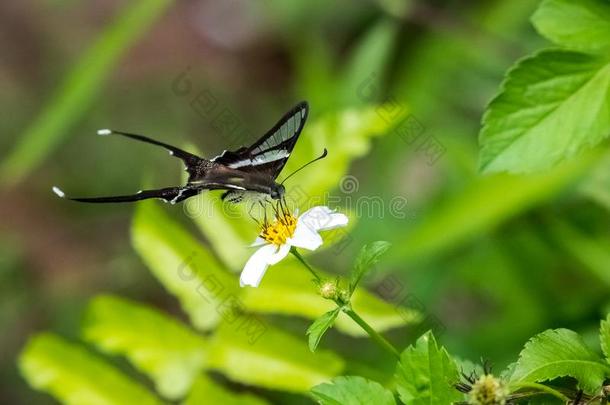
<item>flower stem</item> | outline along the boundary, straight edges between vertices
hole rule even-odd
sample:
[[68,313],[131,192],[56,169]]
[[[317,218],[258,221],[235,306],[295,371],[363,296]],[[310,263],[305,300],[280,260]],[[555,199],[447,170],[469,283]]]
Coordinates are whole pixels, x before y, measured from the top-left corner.
[[[376,331],[352,309],[348,302],[345,302],[339,298],[333,299],[337,305],[369,335],[374,342],[400,360],[400,353],[395,347]],[[315,271],[305,260],[295,248],[291,248],[291,252],[315,278],[316,282],[320,283],[322,279]]]
[[296,248],[292,247],[291,249],[291,253],[301,262],[314,277],[318,283],[321,281],[321,278],[315,271],[305,260],[301,255],[296,249]]
[[400,359],[400,354],[396,348],[381,335],[377,332],[365,321],[350,307],[344,307],[343,311],[355,321],[359,326],[363,328],[376,343],[385,350],[389,352],[397,358]]

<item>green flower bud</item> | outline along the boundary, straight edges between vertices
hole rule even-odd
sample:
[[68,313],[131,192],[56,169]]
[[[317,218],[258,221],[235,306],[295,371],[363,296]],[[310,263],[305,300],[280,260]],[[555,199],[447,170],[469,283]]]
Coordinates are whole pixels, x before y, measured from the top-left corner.
[[320,295],[324,298],[333,300],[337,298],[339,293],[338,288],[336,283],[331,281],[326,281],[320,286],[319,291]]
[[472,390],[468,393],[468,403],[472,405],[505,405],[509,394],[507,387],[501,381],[490,374],[481,376],[472,386]]

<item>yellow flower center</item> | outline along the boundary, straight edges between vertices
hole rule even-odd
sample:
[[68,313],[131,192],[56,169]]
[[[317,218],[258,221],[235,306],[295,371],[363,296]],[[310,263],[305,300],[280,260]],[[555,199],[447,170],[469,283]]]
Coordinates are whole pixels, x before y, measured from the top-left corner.
[[286,243],[286,240],[293,235],[296,227],[297,219],[289,214],[277,219],[272,223],[263,225],[263,227],[260,236],[268,242],[279,246]]

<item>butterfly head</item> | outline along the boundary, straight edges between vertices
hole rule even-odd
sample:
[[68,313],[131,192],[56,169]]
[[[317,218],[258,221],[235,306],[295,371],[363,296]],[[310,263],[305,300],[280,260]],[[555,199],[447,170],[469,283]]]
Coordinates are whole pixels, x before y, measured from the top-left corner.
[[285,194],[285,188],[282,184],[274,183],[269,194],[272,199],[277,200],[282,199]]

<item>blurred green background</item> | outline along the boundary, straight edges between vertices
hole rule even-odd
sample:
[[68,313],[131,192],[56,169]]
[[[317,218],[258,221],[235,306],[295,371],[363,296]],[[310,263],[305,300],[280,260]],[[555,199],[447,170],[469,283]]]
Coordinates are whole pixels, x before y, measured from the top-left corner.
[[[145,182],[161,186],[179,183],[181,167],[163,151],[123,139],[96,137],[95,130],[108,127],[147,135],[177,145],[193,145],[207,157],[256,139],[299,99],[309,100],[312,115],[302,137],[311,137],[313,156],[325,146],[310,127],[316,119],[356,109],[401,103],[426,136],[433,136],[446,152],[435,162],[391,128],[373,140],[369,153],[354,160],[347,171],[357,186],[349,191],[335,183],[327,196],[336,209],[350,209],[358,199],[375,197],[383,201],[384,215],[361,209],[344,250],[327,250],[311,259],[322,268],[340,274],[347,270],[356,251],[366,242],[381,239],[393,242],[393,250],[367,283],[374,293],[390,276],[444,326],[440,341],[455,355],[469,359],[489,358],[498,370],[514,359],[528,337],[547,328],[567,327],[594,338],[599,320],[610,308],[609,156],[586,155],[544,173],[525,176],[481,175],[477,172],[478,134],[483,107],[497,91],[505,71],[519,57],[548,45],[536,34],[528,21],[538,1],[326,1],[278,0],[91,2],[53,0],[40,2],[14,1],[0,3],[1,160],[0,239],[0,400],[4,403],[53,403],[53,399],[29,388],[17,371],[16,356],[32,333],[47,329],[76,340],[86,303],[97,293],[111,293],[138,300],[183,318],[176,302],[150,274],[131,246],[129,229],[134,207],[129,205],[86,206],[55,198],[50,189],[55,183],[71,194],[104,195],[134,192]],[[340,348],[345,357],[360,355],[374,368],[378,351],[366,339],[349,339],[332,330],[327,348]],[[220,130],[213,114],[205,114],[190,102],[201,91],[217,101],[216,111],[229,111],[235,131]],[[387,334],[401,348],[411,343],[418,333],[401,328]],[[162,206],[175,219],[191,227],[181,207]],[[177,92],[175,86],[180,75],[192,86],[187,96]],[[338,148],[360,148],[347,131]],[[277,402],[306,403],[304,396],[277,396]],[[307,325],[282,319],[298,336]],[[392,215],[388,208],[398,198],[407,204]]]

